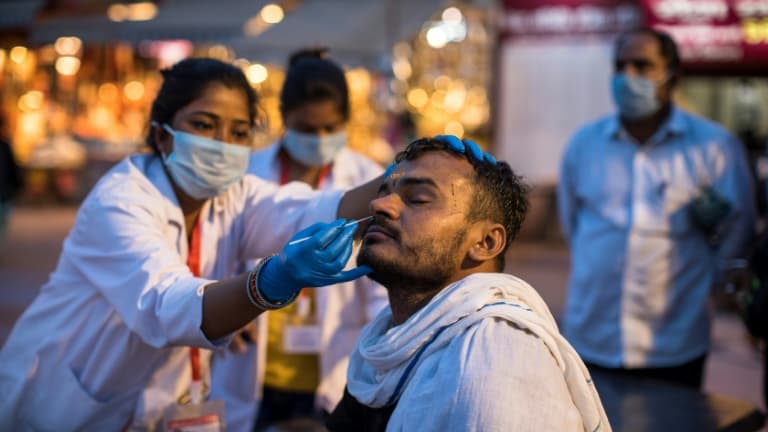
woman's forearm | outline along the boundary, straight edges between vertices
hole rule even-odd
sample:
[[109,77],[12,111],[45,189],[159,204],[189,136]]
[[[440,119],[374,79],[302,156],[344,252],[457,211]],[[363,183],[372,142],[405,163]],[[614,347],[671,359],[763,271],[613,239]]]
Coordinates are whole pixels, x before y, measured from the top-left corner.
[[203,298],[203,309],[201,329],[209,340],[215,340],[223,337],[239,329],[265,311],[251,303],[246,292],[246,286],[249,272],[241,274],[206,286]]

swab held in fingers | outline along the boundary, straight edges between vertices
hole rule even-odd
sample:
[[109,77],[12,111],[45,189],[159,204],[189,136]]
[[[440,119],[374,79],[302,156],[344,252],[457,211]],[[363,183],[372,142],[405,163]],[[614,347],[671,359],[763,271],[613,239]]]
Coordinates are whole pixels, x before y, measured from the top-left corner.
[[[345,228],[354,224],[367,221],[373,219],[373,216],[367,216],[360,219],[349,222],[343,225]],[[289,242],[288,245],[292,245],[300,243],[312,238],[312,236],[306,236],[308,237],[303,237]]]

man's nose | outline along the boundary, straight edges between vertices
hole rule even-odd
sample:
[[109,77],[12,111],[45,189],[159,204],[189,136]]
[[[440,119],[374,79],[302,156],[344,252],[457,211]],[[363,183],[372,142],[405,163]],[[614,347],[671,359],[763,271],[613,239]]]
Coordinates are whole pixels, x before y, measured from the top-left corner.
[[402,204],[402,202],[397,194],[390,193],[376,198],[371,201],[370,206],[371,213],[385,216],[391,219],[396,219],[399,214],[399,209]]

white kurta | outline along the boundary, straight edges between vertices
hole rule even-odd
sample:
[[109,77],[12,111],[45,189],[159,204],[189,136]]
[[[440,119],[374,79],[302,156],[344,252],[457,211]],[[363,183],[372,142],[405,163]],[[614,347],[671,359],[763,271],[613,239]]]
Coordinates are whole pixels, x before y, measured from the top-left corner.
[[331,221],[335,216],[341,195],[338,191],[320,195],[297,183],[280,188],[250,175],[204,206],[201,213],[201,278],[192,276],[186,263],[188,250],[183,216],[159,158],[153,155],[135,155],[124,160],[103,177],[82,204],[73,227],[65,241],[57,268],[32,304],[18,320],[0,355],[0,430],[121,430],[130,425],[141,426],[179,394],[167,394],[153,400],[151,407],[137,409],[144,390],[160,382],[177,381],[176,389],[186,389],[191,379],[186,345],[212,349],[227,345],[228,339],[209,341],[201,331],[203,287],[212,281],[233,274],[235,263],[276,252],[298,229],[315,221]]
[[[316,403],[322,409],[332,411],[343,395],[349,356],[353,349],[360,331],[387,303],[387,294],[384,288],[364,276],[357,280],[317,289],[315,293],[321,336],[319,363],[320,378]],[[267,313],[258,318],[259,334],[256,345],[243,354],[234,354],[224,351],[217,352],[214,358],[212,369],[213,376],[211,397],[224,400],[228,431],[252,431],[259,404],[263,382],[266,357],[267,325]],[[347,189],[364,183],[380,175],[384,171],[380,166],[362,155],[345,148],[337,156],[328,177],[321,186],[322,189]],[[281,169],[277,155],[280,146],[276,143],[252,155],[248,172],[270,181],[279,182]],[[355,266],[353,257],[350,265]]]
[[387,431],[417,430],[422,431],[568,431],[605,432],[611,429],[597,392],[585,366],[575,351],[559,333],[555,321],[545,303],[532,287],[514,276],[498,273],[476,273],[448,286],[402,324],[394,326],[391,308],[386,308],[362,330],[357,347],[351,356],[348,376],[349,393],[367,407],[381,407],[397,403],[387,425]]

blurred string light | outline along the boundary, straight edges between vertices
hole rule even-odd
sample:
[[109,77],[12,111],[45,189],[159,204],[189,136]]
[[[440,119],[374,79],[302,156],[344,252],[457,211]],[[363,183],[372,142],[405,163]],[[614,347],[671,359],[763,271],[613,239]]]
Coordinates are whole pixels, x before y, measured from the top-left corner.
[[467,25],[460,10],[455,7],[449,7],[444,10],[441,16],[442,20],[428,23],[425,35],[427,42],[432,48],[439,49],[452,42],[461,42],[467,37]]
[[419,131],[428,134],[450,133],[462,137],[477,131],[487,123],[490,112],[485,88],[481,85],[482,77],[477,71],[462,69],[459,64],[446,65],[437,69],[423,66],[423,62],[413,59],[432,58],[438,54],[430,51],[440,48],[452,43],[478,44],[478,40],[470,38],[469,30],[480,26],[470,25],[467,17],[456,6],[444,9],[437,20],[425,24],[422,29],[420,38],[412,43],[403,42],[395,45],[392,51],[392,78],[388,85],[393,95],[387,106],[396,111],[407,110],[417,117]]
[[458,8],[454,7],[447,7],[442,13],[441,17],[444,22],[457,23],[461,22],[463,20],[463,16],[461,12]]
[[116,3],[109,6],[107,10],[107,15],[110,20],[115,22],[130,21],[146,21],[154,19],[157,14],[157,6],[152,2],[146,1],[148,2],[131,3],[127,4],[121,3]]
[[20,111],[25,112],[31,112],[39,110],[43,106],[44,97],[43,92],[35,90],[31,90],[22,95],[19,99],[17,105]]
[[208,48],[207,53],[209,57],[223,61],[230,61],[233,56],[232,52],[226,45],[217,44]]
[[259,13],[249,19],[243,26],[243,31],[246,36],[254,37],[260,34],[271,26],[279,23],[284,19],[285,11],[281,5],[274,3],[269,3],[262,8]]
[[5,49],[0,49],[0,74],[3,71],[5,66],[7,54]]
[[12,61],[17,64],[22,64],[26,60],[28,52],[27,48],[23,46],[16,46],[10,49],[9,57]]
[[408,91],[407,95],[407,99],[409,104],[416,108],[422,108],[427,105],[430,100],[429,96],[424,89],[419,88],[415,88]]
[[60,37],[56,39],[54,46],[55,50],[58,55],[67,56],[73,56],[77,54],[80,50],[82,46],[82,42],[79,38],[72,36],[74,37]]
[[119,94],[119,90],[117,86],[113,83],[104,83],[99,86],[98,91],[98,96],[101,101],[105,103],[111,103],[116,102]]
[[139,46],[139,52],[142,56],[158,58],[159,63],[159,68],[164,68],[172,65],[190,55],[193,50],[193,45],[189,40],[180,39],[178,40],[148,41],[141,42]]
[[412,72],[412,68],[410,63],[408,59],[402,58],[398,58],[393,61],[393,65],[392,67],[394,76],[399,80],[404,81],[411,77]]
[[56,59],[57,59],[58,55],[53,44],[46,44],[38,49],[38,57],[41,64],[49,65],[54,64]]
[[123,89],[123,93],[126,98],[131,101],[138,101],[142,99],[145,91],[143,82],[138,81],[131,81],[126,83]]
[[251,84],[259,84],[265,81],[268,76],[268,72],[265,66],[257,63],[249,66],[246,70],[246,76]]
[[232,62],[235,67],[241,68],[245,73],[246,69],[250,66],[250,61],[244,58],[237,58]]
[[79,58],[72,56],[61,56],[56,60],[55,67],[56,71],[60,74],[66,76],[72,76],[76,74],[79,70],[81,63]]
[[266,4],[262,9],[259,15],[266,23],[271,24],[276,24],[282,21],[284,17],[284,13],[283,9],[280,5],[274,4]]

